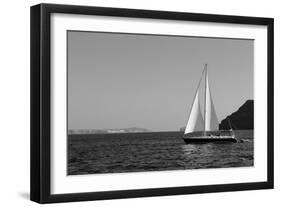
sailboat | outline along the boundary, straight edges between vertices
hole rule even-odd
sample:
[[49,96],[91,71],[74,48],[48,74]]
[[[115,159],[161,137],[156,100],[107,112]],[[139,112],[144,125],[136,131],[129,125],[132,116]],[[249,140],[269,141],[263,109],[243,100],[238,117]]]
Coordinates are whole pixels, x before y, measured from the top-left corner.
[[[195,143],[218,142],[237,142],[234,132],[232,128],[229,119],[230,130],[219,130],[219,124],[211,94],[208,77],[207,65],[206,63],[200,79],[193,101],[187,124],[185,130],[183,137],[185,143]],[[200,96],[201,88],[203,84],[202,82],[203,76],[205,80],[204,89],[204,117],[202,116],[200,104]]]

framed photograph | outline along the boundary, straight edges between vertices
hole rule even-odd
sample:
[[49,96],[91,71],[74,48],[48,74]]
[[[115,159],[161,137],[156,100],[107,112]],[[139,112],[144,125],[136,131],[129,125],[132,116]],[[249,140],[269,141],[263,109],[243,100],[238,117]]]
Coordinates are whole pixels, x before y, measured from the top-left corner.
[[63,202],[186,194],[261,189],[273,189],[273,19],[269,18],[234,16],[128,9],[45,4],[31,6],[31,200],[41,203]]

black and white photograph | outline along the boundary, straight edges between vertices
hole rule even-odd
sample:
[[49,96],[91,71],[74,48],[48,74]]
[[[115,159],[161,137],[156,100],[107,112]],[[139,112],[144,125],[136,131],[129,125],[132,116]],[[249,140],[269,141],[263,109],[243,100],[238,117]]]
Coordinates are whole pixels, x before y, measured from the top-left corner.
[[125,33],[67,30],[67,175],[75,175],[179,170],[195,170],[211,168],[231,168],[254,167],[254,39],[210,37]]
[[[261,17],[253,15],[236,15],[230,12],[202,12],[163,10],[56,4],[37,4],[30,8],[30,140],[30,199],[38,203],[48,203],[133,198],[269,189],[274,189],[274,19],[270,17]],[[230,198],[226,196],[224,206],[233,203]],[[188,203],[198,205],[198,197],[194,197],[194,201]],[[219,200],[216,195],[213,203],[217,206]]]

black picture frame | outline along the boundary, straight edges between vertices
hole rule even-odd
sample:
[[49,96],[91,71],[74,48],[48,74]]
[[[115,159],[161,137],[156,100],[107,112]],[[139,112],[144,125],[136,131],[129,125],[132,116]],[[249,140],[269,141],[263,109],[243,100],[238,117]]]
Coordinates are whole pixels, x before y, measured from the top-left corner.
[[[30,154],[31,164],[30,184],[31,200],[40,203],[47,203],[112,199],[142,197],[151,196],[160,196],[186,194],[235,191],[262,189],[272,189],[274,185],[274,167],[273,126],[274,114],[273,110],[274,82],[273,66],[274,38],[274,20],[270,18],[251,17],[188,13],[161,11],[143,10],[112,8],[47,4],[40,4],[31,7],[31,34],[30,38],[31,46],[31,55],[30,59],[31,65],[31,150]],[[59,13],[124,17],[188,21],[201,22],[231,23],[236,24],[261,25],[267,26],[267,42],[268,40],[267,55],[268,60],[267,67],[268,82],[267,89],[268,96],[267,99],[268,109],[267,125],[268,129],[267,140],[267,181],[263,182],[256,182],[213,185],[174,187],[147,189],[129,190],[98,192],[91,192],[68,194],[51,194],[50,171],[51,167],[50,154],[51,145],[50,141],[51,113],[50,115],[51,100],[50,79],[51,81],[50,58],[50,31],[51,33],[50,16],[53,13]]]

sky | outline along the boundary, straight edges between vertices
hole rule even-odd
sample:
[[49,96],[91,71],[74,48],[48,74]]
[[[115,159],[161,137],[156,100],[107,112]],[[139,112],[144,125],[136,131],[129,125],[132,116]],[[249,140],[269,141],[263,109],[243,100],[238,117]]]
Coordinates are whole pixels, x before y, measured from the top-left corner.
[[113,129],[135,127],[145,128],[152,131],[178,131],[182,127],[186,125],[194,96],[205,63],[208,64],[209,83],[215,108],[219,121],[235,111],[248,99],[253,99],[253,74],[254,70],[253,59],[254,40],[196,37],[114,33],[67,31],[68,75],[68,129]]

